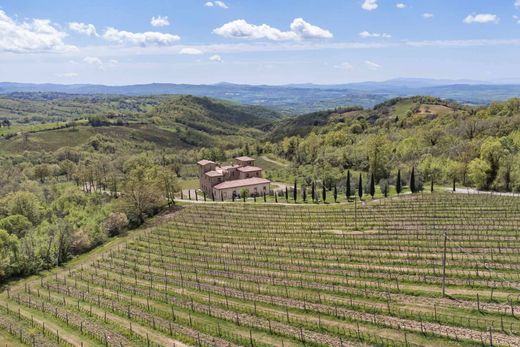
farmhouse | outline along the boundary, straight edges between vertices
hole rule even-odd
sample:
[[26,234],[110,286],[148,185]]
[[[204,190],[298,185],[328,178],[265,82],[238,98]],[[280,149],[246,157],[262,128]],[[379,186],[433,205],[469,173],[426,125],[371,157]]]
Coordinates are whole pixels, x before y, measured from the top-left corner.
[[268,193],[270,181],[262,177],[262,168],[255,166],[255,159],[245,156],[235,158],[235,164],[221,166],[213,161],[205,160],[198,161],[200,186],[201,190],[205,192],[207,196],[213,197],[217,200],[222,200],[231,199],[240,195],[242,189],[247,189],[250,195],[258,196]]

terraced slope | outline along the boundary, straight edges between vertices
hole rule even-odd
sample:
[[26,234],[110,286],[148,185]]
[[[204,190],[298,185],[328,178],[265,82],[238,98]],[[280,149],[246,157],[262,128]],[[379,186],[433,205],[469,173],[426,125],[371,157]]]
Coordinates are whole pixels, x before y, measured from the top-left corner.
[[[146,345],[271,346],[346,346],[369,345],[392,346],[520,346],[520,203],[516,197],[434,194],[385,200],[366,205],[295,206],[239,204],[195,204],[184,207],[168,224],[143,231],[99,257],[65,272],[17,286],[1,296],[0,336],[12,335],[30,345],[83,345],[138,346]],[[442,295],[443,278],[446,285],[446,296]],[[443,258],[447,263],[444,277]]]

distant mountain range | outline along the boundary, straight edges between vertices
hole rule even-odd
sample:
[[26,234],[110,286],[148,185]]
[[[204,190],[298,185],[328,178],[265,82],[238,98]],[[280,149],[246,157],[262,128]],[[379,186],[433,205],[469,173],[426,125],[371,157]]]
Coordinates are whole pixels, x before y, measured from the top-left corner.
[[520,97],[520,84],[510,83],[505,84],[481,81],[463,80],[445,80],[410,78],[403,78],[379,82],[366,82],[332,85],[296,84],[275,86],[267,85],[247,85],[227,83],[208,85],[175,84],[163,83],[113,86],[89,84],[40,84],[14,83],[6,82],[0,83],[0,94],[25,93],[46,93],[89,94],[111,94],[135,96],[170,94],[188,94],[229,100],[241,103],[266,106],[288,114],[296,114],[337,107],[357,105],[365,107],[369,107],[391,98],[399,96],[429,95],[454,100],[461,103],[470,104],[485,104],[514,97]]

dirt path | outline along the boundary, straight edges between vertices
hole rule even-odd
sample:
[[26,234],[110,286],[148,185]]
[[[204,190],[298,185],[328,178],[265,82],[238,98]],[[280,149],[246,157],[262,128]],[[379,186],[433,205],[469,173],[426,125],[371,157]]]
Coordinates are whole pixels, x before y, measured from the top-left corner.
[[271,159],[265,155],[261,157],[262,159],[266,161],[283,167],[287,167],[288,165],[289,164],[279,162],[275,160]]
[[[504,192],[484,191],[479,190],[472,188],[456,188],[455,193],[462,194],[473,194],[480,195],[478,194],[487,195],[503,196],[514,197],[520,197],[520,193]],[[452,192],[452,188],[448,188],[445,190]]]

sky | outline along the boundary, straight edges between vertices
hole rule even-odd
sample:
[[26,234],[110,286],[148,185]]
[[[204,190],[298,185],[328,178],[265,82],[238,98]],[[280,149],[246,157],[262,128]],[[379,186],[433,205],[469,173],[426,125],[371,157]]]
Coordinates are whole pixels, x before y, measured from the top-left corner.
[[90,83],[114,85],[156,83],[212,84],[221,82],[275,85],[297,83],[335,84],[403,78],[426,78],[510,82],[520,82],[520,0],[241,0],[206,1],[200,0],[0,0],[0,81],[35,83],[62,83],[67,84]]

